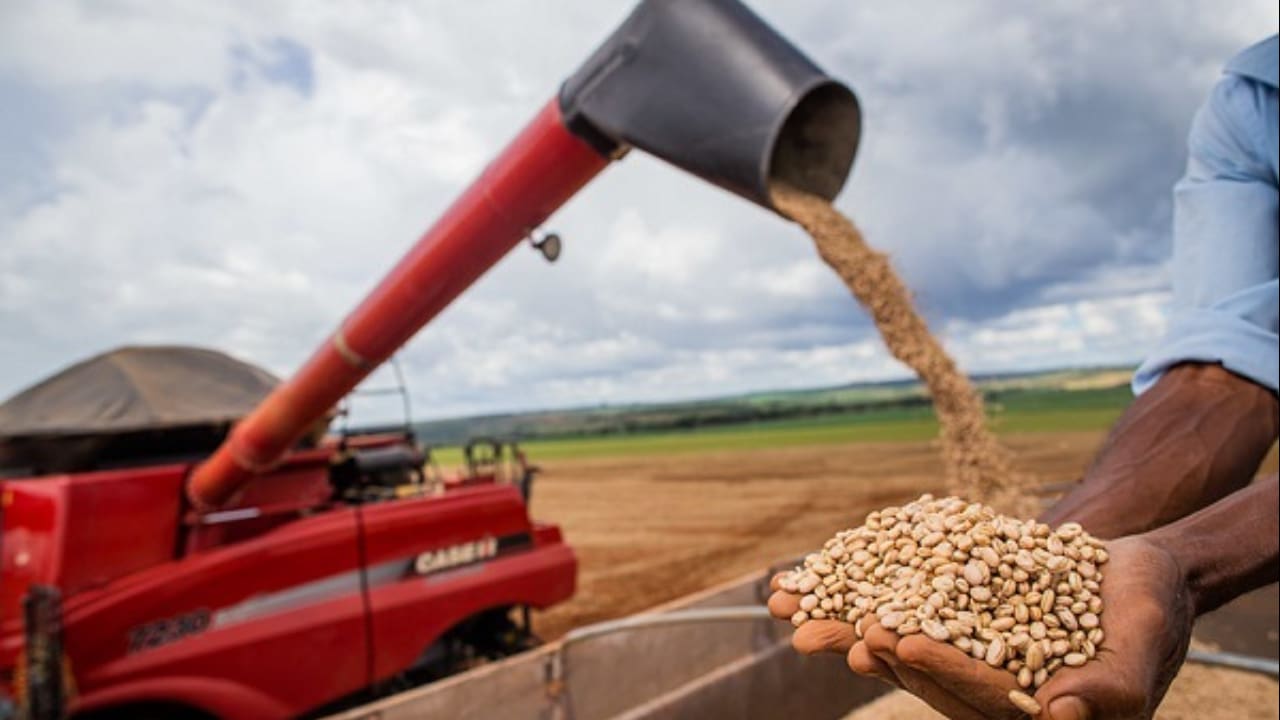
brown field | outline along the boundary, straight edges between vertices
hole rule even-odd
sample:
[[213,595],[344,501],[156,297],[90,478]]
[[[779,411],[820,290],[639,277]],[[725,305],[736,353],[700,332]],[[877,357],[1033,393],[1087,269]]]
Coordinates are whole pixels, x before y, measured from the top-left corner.
[[[576,626],[630,614],[812,550],[837,530],[860,522],[867,511],[942,489],[942,471],[936,445],[924,441],[811,446],[745,451],[549,461],[534,488],[533,516],[559,523],[580,559],[579,588],[574,599],[541,615],[534,621],[540,635],[549,640]],[[1077,479],[1103,437],[1099,432],[1017,434],[1006,439],[1018,458],[1019,469],[1031,471],[1049,485]]]

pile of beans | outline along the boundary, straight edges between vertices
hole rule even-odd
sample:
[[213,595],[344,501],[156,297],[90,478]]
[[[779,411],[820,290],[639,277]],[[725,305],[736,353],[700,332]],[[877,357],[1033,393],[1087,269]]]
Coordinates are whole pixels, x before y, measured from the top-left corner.
[[[862,527],[841,531],[779,582],[782,590],[801,595],[800,608],[791,619],[797,627],[810,620],[829,619],[852,623],[859,638],[870,619],[902,636],[919,633],[950,644],[993,667],[1011,671],[1021,689],[1039,688],[1059,668],[1081,666],[1094,657],[1105,636],[1099,621],[1104,606],[1099,592],[1108,555],[1103,543],[1072,522],[1053,529],[1046,524],[999,515],[989,507],[952,497],[938,499],[928,494],[911,503],[870,513]],[[1027,694],[1016,691],[1010,697],[1023,711],[1035,704]]]

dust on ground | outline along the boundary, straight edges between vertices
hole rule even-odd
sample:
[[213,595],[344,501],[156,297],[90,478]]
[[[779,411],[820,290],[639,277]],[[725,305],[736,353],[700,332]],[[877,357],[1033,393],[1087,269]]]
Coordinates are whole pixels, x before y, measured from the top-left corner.
[[1020,486],[1032,483],[1033,479],[1013,475],[1011,457],[987,426],[982,397],[928,328],[914,306],[911,293],[895,272],[887,256],[869,247],[854,224],[824,198],[776,183],[771,189],[772,200],[781,213],[796,221],[811,235],[823,260],[837,273],[861,305],[870,313],[890,353],[913,370],[927,387],[942,429],[941,437],[947,482],[944,493],[990,504],[998,510],[1022,517],[1031,515],[1035,506],[1021,497]]

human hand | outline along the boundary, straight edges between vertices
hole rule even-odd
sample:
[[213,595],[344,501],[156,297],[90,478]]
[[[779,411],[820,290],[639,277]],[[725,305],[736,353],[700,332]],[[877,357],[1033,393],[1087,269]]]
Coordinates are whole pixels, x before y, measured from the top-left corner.
[[[1100,618],[1105,636],[1096,658],[1079,668],[1062,668],[1033,695],[1043,710],[1038,718],[1056,720],[1149,720],[1184,660],[1194,618],[1194,607],[1177,563],[1169,552],[1140,536],[1108,542],[1108,571],[1100,591],[1106,608]],[[793,643],[800,652],[846,651],[850,668],[860,673],[875,676],[909,691],[949,717],[959,720],[1021,717],[1008,699],[1008,691],[1018,687],[1012,675],[968,656],[957,648],[916,634],[904,638],[873,624],[865,627],[861,640],[846,623],[826,620],[806,623],[793,635]],[[799,604],[796,596],[779,592],[770,598],[770,610],[776,617]]]
[[[896,633],[877,626],[872,616],[861,623],[862,636],[846,621],[828,619],[808,620],[792,634],[792,646],[800,653],[808,655],[824,652],[834,652],[846,655],[851,668],[862,674],[870,675],[913,694],[954,720],[984,720],[989,717],[1003,717],[987,713],[958,697],[927,674],[895,660],[899,637]],[[788,573],[779,573],[771,579],[772,594],[768,601],[769,612],[777,619],[789,621],[800,608],[801,596],[780,589],[780,579]],[[972,682],[985,685],[1006,687],[1006,691],[1018,686],[1008,673],[996,670],[975,660],[973,666],[964,666],[979,674]],[[954,647],[925,639],[921,636],[911,636],[912,642],[924,640],[940,649],[952,651],[963,659],[969,658]],[[1002,705],[993,705],[1010,717],[1018,715],[1005,698]]]

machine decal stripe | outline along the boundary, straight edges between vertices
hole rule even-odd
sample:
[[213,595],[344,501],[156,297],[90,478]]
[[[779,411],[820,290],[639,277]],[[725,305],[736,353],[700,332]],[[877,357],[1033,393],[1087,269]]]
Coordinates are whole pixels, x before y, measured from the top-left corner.
[[[217,629],[322,602],[360,592],[360,574],[358,570],[352,570],[269,593],[257,595],[236,604],[219,609],[213,613],[210,628]],[[417,572],[416,567],[422,555],[416,554],[409,557],[393,559],[368,567],[366,573],[368,587],[372,589],[400,581],[410,576],[430,577],[428,573]],[[465,567],[481,568],[487,560],[532,548],[532,536],[528,533],[517,533],[489,540],[497,550],[491,557],[477,557],[472,561],[458,564],[441,570]]]
[[364,369],[373,366],[369,361],[353,349],[346,340],[344,332],[340,329],[333,335],[333,344],[335,349],[345,362],[355,369]]

